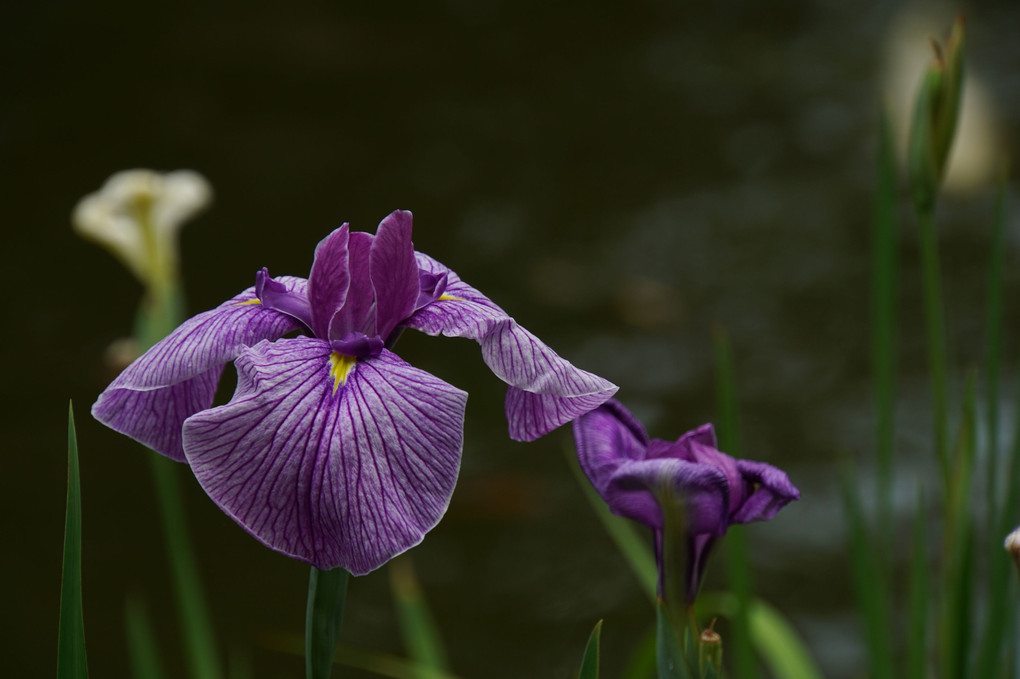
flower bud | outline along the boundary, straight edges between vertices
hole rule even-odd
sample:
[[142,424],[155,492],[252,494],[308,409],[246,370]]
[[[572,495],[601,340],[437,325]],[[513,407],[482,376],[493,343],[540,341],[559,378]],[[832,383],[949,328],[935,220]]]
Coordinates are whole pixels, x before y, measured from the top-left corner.
[[931,43],[935,52],[935,61],[928,67],[915,100],[914,117],[911,130],[908,161],[913,199],[918,210],[929,211],[933,207],[938,190],[943,178],[957,123],[963,86],[963,64],[964,22],[962,16],[958,16],[943,50],[936,41]]
[[1016,564],[1019,576],[1020,574],[1020,527],[1019,527],[1008,535],[1004,542],[1004,547],[1011,556]]
[[714,630],[715,618],[709,627],[701,632],[698,645],[699,665],[703,676],[709,666],[713,668],[717,674],[721,671],[722,665],[722,643],[721,636]]

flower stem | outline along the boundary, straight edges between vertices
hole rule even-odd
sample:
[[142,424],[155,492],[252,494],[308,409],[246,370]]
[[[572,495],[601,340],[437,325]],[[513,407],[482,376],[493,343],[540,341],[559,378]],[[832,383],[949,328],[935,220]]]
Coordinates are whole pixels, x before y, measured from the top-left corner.
[[950,480],[950,469],[947,446],[947,359],[946,338],[939,255],[934,219],[934,208],[918,210],[922,267],[925,317],[928,340],[928,356],[933,398],[935,447],[940,466],[944,487],[948,489]]
[[333,660],[343,618],[349,574],[346,570],[339,568],[325,571],[312,567],[310,573],[306,617],[306,634],[305,645],[306,667],[306,679],[326,679],[330,677]]

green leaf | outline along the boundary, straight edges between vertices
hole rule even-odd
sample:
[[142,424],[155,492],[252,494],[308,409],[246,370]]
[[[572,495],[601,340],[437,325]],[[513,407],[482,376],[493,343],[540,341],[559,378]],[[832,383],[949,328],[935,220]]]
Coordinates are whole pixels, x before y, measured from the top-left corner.
[[688,660],[682,648],[664,603],[660,601],[656,604],[657,616],[656,650],[658,679],[693,679],[694,673],[688,666]]
[[81,570],[82,548],[82,534],[80,476],[77,445],[73,411],[73,405],[69,402],[68,419],[68,474],[67,497],[58,636],[57,665],[57,679],[85,679],[88,675],[84,632]]
[[929,568],[925,530],[925,515],[923,497],[919,494],[913,541],[910,577],[909,621],[907,651],[907,678],[912,679],[924,679],[929,676],[927,651],[929,602],[933,594],[930,590]]
[[150,454],[150,468],[156,490],[157,500],[180,619],[180,626],[190,673],[194,679],[221,679],[221,668],[211,618],[203,592],[197,564],[188,534],[186,518],[180,485],[178,464],[158,454]]
[[856,488],[852,486],[848,479],[843,480],[843,494],[845,511],[850,531],[850,549],[852,577],[859,609],[863,619],[870,659],[872,679],[893,679],[891,616],[887,584],[875,551],[875,544],[869,537],[861,511]]
[[344,613],[349,573],[341,568],[324,571],[311,566],[306,614],[306,632],[305,645],[306,667],[306,679],[329,679]]
[[637,532],[635,524],[629,520],[612,514],[604,500],[600,497],[580,468],[572,449],[569,449],[570,466],[589,503],[621,553],[625,558],[650,600],[654,602],[656,598],[658,571],[651,547]]
[[621,675],[625,679],[650,679],[656,675],[656,637],[657,629],[653,625],[641,639],[632,652]]
[[596,624],[588,640],[582,661],[581,667],[578,675],[578,679],[599,679],[599,675],[600,653],[599,649],[600,643],[600,635],[603,622],[601,619]]
[[891,130],[887,114],[883,109],[880,116],[880,131],[876,173],[877,183],[872,215],[871,312],[871,345],[872,373],[877,421],[876,442],[878,477],[877,489],[878,523],[884,528],[883,543],[888,547],[891,543],[891,496],[895,427],[895,356],[896,322],[897,224],[897,184],[896,167]]
[[[737,600],[737,608],[731,620],[731,638],[727,639],[728,648],[734,674],[742,679],[750,679],[757,675],[748,627],[748,609],[752,594],[751,572],[748,563],[746,537],[743,526],[731,526],[725,540],[726,563],[729,585]],[[733,357],[728,337],[720,327],[712,333],[715,347],[718,425],[717,430],[721,449],[733,457],[742,457],[739,426],[739,410],[736,393],[736,383]]]
[[405,554],[390,561],[388,568],[398,619],[406,648],[411,659],[421,666],[436,669],[447,669],[446,656],[441,639],[418,580],[414,572],[411,557]]
[[125,624],[127,636],[130,663],[134,679],[161,679],[163,675],[151,622],[147,610],[142,602],[134,598],[128,598],[125,605]]

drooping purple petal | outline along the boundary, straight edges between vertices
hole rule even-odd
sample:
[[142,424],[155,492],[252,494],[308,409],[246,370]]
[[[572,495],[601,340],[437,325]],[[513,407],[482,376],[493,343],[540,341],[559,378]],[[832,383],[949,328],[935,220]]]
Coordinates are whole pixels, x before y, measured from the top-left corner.
[[613,512],[641,522],[654,528],[664,528],[664,518],[660,502],[668,499],[662,494],[668,490],[674,502],[682,502],[686,529],[691,534],[706,533],[716,535],[724,534],[727,526],[728,488],[725,476],[714,468],[676,459],[661,458],[652,460],[623,461],[610,479],[605,492],[607,503]]
[[331,320],[336,312],[343,306],[348,294],[350,283],[348,242],[350,237],[348,224],[346,223],[331,233],[317,245],[308,283],[308,297],[311,309],[312,329],[317,337],[326,338],[329,330]]
[[370,273],[370,252],[374,236],[364,232],[350,232],[348,244],[349,261],[348,266],[350,281],[344,305],[333,315],[328,328],[328,335],[320,336],[324,339],[338,339],[352,332],[375,336],[376,325],[375,302]]
[[741,524],[772,519],[783,506],[800,498],[800,492],[790,481],[786,473],[766,463],[747,460],[736,460],[737,467],[743,478],[752,488],[750,495],[730,518],[731,523]]
[[387,216],[379,225],[370,251],[370,270],[376,305],[376,334],[386,340],[395,327],[413,312],[419,295],[419,273],[412,241],[412,216],[410,212],[398,210]]
[[273,549],[327,570],[341,565],[355,575],[366,574],[399,553],[417,544],[445,512],[459,469],[466,394],[423,371],[413,368],[389,351],[356,363],[344,382],[331,373],[331,350],[327,341],[301,337],[257,344],[237,357],[238,388],[230,403],[192,416],[184,425],[185,452],[198,480],[213,500],[251,534]]
[[[678,448],[686,443],[693,462],[713,466],[720,470],[726,477],[729,490],[729,505],[727,511],[732,514],[743,504],[746,498],[746,484],[734,458],[720,451],[711,444],[706,444],[702,442],[705,438],[699,439],[692,437],[682,443],[677,443]],[[711,425],[705,425],[695,432],[702,431],[707,426],[711,432]],[[714,435],[710,438],[714,442]]]
[[480,343],[484,362],[501,379],[509,385],[506,402],[510,436],[517,440],[533,440],[605,402],[617,391],[616,386],[600,377],[575,367],[518,324],[500,308],[475,289],[461,281],[456,274],[427,256],[417,253],[419,266],[429,274],[447,273],[447,286],[444,295],[414,313],[404,324],[428,334],[470,338]]
[[605,498],[605,492],[611,478],[624,460],[642,460],[649,439],[642,425],[615,399],[610,400],[573,421],[573,430],[580,466],[597,491]]
[[[217,307],[191,318],[146,352],[123,371],[98,398],[92,408],[92,414],[97,420],[174,460],[185,461],[181,441],[181,426],[186,418],[211,405],[223,365],[237,357],[244,348],[265,339],[275,339],[302,326],[292,317],[259,304],[253,286]],[[305,294],[306,281],[300,278],[282,277],[276,281],[297,294]]]

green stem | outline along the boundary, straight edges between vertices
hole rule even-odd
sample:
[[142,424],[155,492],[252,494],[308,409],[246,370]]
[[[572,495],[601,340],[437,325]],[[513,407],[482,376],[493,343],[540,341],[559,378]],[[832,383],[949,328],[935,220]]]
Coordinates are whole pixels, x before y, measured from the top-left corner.
[[929,365],[933,398],[935,448],[941,470],[944,488],[948,491],[951,476],[947,445],[947,348],[939,255],[933,209],[918,211],[922,266],[924,302]]
[[306,659],[306,679],[328,679],[330,676],[345,607],[349,573],[341,568],[325,571],[312,567],[310,573],[306,617],[305,655]]
[[177,596],[191,676],[197,679],[219,679],[221,666],[218,659],[210,617],[202,591],[197,564],[188,538],[185,513],[181,497],[177,465],[160,455],[150,455],[151,467],[171,572]]

